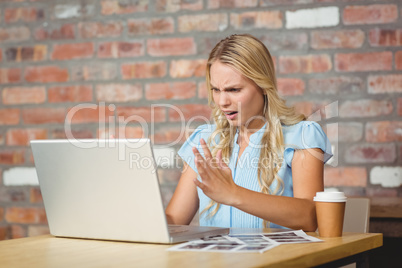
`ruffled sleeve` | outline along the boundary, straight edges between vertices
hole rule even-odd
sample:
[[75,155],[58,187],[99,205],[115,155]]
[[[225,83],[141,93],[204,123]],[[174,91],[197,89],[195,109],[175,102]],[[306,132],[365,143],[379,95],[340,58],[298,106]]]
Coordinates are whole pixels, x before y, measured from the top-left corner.
[[203,156],[203,152],[200,143],[200,139],[202,138],[207,142],[209,137],[215,129],[215,125],[205,124],[196,128],[195,130],[185,142],[180,149],[179,148],[178,154],[182,159],[185,162],[197,173],[198,173],[194,162],[194,155],[191,148],[196,147]]
[[285,142],[285,147],[284,158],[287,165],[291,167],[294,151],[299,149],[300,150],[304,149],[317,148],[321,149],[324,153],[324,164],[333,156],[330,143],[325,133],[319,124],[315,122],[311,121],[301,121],[300,123],[290,126],[283,126],[283,130]]

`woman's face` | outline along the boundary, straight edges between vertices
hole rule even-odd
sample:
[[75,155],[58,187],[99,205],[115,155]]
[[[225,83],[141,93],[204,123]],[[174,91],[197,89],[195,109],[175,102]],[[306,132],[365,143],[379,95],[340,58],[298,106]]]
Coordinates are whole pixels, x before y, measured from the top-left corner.
[[263,114],[264,98],[262,91],[253,81],[245,77],[239,72],[228,65],[224,64],[219,61],[215,61],[211,66],[210,71],[210,80],[213,97],[214,102],[221,110],[231,125],[236,126],[245,126],[249,130],[253,129],[257,130],[261,128],[264,123],[265,122],[260,119]]

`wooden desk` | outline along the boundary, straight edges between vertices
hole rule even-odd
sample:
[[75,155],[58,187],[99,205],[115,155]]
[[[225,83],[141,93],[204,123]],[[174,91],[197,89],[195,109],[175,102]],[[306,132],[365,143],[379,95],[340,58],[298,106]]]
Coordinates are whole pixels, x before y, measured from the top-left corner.
[[[370,234],[346,233],[340,238],[326,238],[325,242],[281,245],[264,253],[237,253],[177,252],[165,251],[171,246],[165,245],[132,243],[61,238],[57,238],[50,235],[2,241],[0,243],[0,267],[65,267],[69,268],[74,267],[232,267],[311,267],[342,259],[382,246],[382,234]],[[314,232],[308,235],[317,236]]]
[[373,197],[369,199],[371,204],[370,215],[370,226],[369,231],[375,233],[383,233],[384,237],[402,238],[402,197]]

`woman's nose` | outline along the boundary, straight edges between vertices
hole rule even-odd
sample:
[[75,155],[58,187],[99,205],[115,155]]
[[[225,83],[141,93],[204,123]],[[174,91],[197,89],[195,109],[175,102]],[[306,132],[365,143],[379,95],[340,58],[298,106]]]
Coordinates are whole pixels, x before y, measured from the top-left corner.
[[222,106],[226,106],[230,105],[230,97],[229,97],[227,92],[223,91],[221,91],[219,95],[219,98],[218,105]]

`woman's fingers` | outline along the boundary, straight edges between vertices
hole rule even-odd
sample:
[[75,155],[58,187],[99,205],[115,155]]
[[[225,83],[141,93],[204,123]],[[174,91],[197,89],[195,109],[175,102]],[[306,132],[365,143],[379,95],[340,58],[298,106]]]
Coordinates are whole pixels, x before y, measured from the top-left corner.
[[198,150],[197,148],[193,147],[192,149],[195,157],[194,161],[197,169],[201,177],[206,176],[203,174],[208,174],[207,170],[206,172],[207,166],[207,164],[205,160]]
[[203,150],[205,159],[208,160],[212,159],[212,155],[204,139],[201,139],[200,142],[202,149]]
[[196,186],[200,188],[202,190],[204,190],[205,186],[204,188],[204,184],[197,179],[196,178],[194,179],[193,180]]

